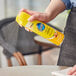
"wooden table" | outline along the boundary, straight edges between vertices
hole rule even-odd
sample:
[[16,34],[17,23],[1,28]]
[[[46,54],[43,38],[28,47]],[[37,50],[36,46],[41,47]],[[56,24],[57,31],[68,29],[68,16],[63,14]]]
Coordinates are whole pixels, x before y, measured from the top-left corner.
[[51,73],[51,72],[61,70],[65,68],[68,68],[66,67],[53,66],[45,65],[47,66],[44,65],[42,66],[27,66],[19,67],[21,66],[17,67],[3,68],[0,69],[0,76],[52,76]]

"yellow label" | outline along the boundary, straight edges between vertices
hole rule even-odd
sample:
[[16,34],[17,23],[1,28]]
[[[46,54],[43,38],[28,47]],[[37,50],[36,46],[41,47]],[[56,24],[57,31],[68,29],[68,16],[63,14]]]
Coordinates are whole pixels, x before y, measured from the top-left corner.
[[31,22],[28,21],[28,19],[30,16],[30,15],[24,12],[21,12],[21,13],[17,15],[16,20],[18,24],[23,26],[24,27],[29,29],[35,33],[45,38],[53,43],[57,45],[60,45],[62,42],[64,38],[64,34],[63,34],[55,29],[44,23],[36,20]]

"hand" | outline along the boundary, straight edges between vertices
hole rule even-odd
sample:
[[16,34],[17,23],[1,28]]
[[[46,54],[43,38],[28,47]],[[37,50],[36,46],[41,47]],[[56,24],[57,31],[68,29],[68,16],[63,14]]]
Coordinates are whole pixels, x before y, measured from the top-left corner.
[[[46,23],[50,21],[49,14],[47,13],[42,13],[38,12],[25,9],[21,9],[20,12],[21,14],[21,12],[25,12],[29,14],[30,15],[32,16],[27,20],[31,22],[35,20],[38,20],[43,22]],[[25,28],[27,31],[31,31],[29,29]],[[20,24],[20,26],[21,26],[21,25]]]
[[76,75],[76,64],[70,71],[69,69],[68,75]]
[[23,9],[20,10],[20,12],[25,12],[29,14],[30,15],[32,16],[27,20],[31,22],[35,20],[38,20],[43,22],[46,23],[50,21],[49,14],[47,13],[42,13],[34,11],[28,10],[23,8]]

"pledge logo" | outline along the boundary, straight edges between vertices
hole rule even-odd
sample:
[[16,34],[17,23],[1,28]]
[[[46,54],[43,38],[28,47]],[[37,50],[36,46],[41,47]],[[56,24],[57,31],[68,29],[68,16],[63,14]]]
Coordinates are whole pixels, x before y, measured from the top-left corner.
[[45,25],[41,23],[39,23],[38,22],[37,27],[39,30],[40,31],[42,32],[45,28]]

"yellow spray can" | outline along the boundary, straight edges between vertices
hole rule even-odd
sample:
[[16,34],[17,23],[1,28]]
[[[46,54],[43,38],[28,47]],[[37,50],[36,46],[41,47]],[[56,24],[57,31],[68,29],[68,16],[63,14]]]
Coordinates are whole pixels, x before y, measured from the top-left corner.
[[28,19],[30,16],[30,15],[24,12],[21,12],[21,13],[17,15],[16,20],[18,24],[23,26],[23,27],[27,28],[33,32],[41,36],[50,41],[56,45],[59,46],[62,42],[64,38],[64,34],[58,31],[52,27],[51,27],[48,25],[42,22],[36,20],[31,22],[28,21]]

